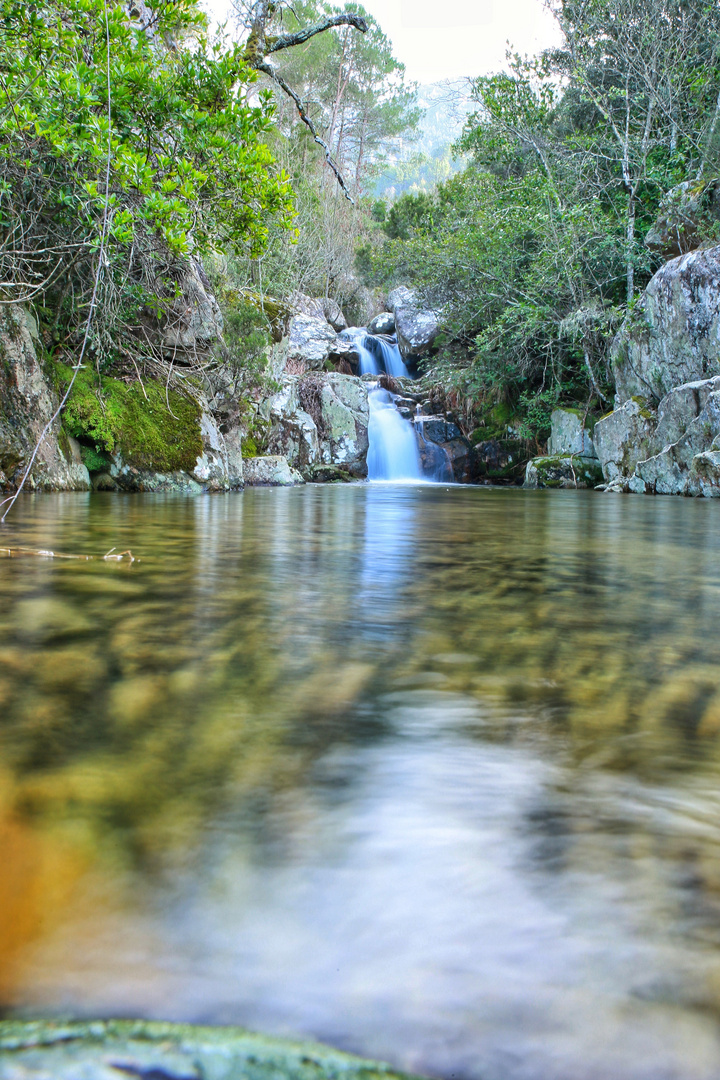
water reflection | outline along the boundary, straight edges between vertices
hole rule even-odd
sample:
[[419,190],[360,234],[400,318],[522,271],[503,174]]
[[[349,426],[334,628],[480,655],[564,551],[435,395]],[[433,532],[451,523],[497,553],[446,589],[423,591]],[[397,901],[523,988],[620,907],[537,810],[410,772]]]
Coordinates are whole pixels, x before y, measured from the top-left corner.
[[687,500],[601,498],[592,494],[356,486],[197,498],[57,496],[23,501],[7,541],[73,552],[131,548],[143,559],[133,566],[0,560],[0,992],[7,1009],[22,1014],[134,1015],[248,1024],[259,1029],[309,1034],[428,1073],[473,1077],[571,1080],[717,1077],[720,1003],[720,672],[716,629],[720,584],[718,506]]

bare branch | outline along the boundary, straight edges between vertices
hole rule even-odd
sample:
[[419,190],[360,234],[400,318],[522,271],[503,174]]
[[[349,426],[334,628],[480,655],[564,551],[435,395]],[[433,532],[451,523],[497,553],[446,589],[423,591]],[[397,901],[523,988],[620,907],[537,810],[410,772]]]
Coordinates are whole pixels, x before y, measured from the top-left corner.
[[314,140],[324,151],[327,164],[334,173],[341,188],[347,199],[354,205],[354,200],[338,167],[333,160],[329,146],[317,132],[313,123],[308,115],[298,94],[292,89],[272,66],[263,61],[255,64],[256,69],[269,76],[295,103],[301,120],[308,128],[312,135]]
[[367,22],[359,15],[352,13],[343,13],[323,20],[323,22],[291,34],[282,35],[276,38],[267,38],[266,54],[271,54],[281,50],[302,44],[313,37],[334,27],[345,25],[351,26],[363,33],[367,33],[368,27]]

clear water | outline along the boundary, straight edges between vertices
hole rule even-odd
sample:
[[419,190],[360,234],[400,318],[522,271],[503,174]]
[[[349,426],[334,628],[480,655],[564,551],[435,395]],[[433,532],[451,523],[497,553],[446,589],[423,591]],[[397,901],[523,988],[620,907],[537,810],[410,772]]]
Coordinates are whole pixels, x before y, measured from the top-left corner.
[[0,543],[93,553],[131,548],[142,560],[132,565],[0,558],[0,998],[8,1015],[128,1015],[245,1024],[263,1031],[309,1035],[434,1075],[482,1080],[716,1080],[720,1072],[720,505],[712,501],[373,484],[273,490],[191,499],[156,496],[72,495],[20,499]]

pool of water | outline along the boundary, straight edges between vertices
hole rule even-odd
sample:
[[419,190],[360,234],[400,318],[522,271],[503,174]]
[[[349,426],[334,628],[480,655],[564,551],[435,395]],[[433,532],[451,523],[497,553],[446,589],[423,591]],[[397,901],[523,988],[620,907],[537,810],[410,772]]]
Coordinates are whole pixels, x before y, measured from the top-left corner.
[[267,1032],[307,1035],[431,1075],[470,1080],[716,1080],[720,1073],[720,502],[455,487],[356,485],[261,491],[214,497],[63,495],[20,499],[0,536],[0,544],[95,554],[131,548],[134,564],[0,558],[0,1004],[6,1016],[134,1016],[244,1025]]

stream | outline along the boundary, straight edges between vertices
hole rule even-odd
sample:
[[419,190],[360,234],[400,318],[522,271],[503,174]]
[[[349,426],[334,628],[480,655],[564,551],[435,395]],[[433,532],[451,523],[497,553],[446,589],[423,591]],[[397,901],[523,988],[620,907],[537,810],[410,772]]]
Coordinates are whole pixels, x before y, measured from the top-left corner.
[[133,550],[133,564],[18,557],[0,559],[0,1004],[5,1016],[130,1016],[245,1026],[269,1033],[307,1036],[447,1080],[707,1080],[720,1076],[720,505],[717,501],[606,496],[584,492],[369,483],[265,489],[214,497],[64,494],[19,499],[0,543],[74,553]]

